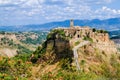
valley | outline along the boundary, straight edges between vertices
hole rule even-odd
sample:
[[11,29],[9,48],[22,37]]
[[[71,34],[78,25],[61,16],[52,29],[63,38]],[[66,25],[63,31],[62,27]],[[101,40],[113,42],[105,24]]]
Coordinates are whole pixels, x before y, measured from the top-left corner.
[[46,38],[46,36],[48,32],[43,32],[45,31],[41,32],[43,31],[37,32],[9,32],[1,31],[0,34],[0,55],[1,55],[9,57],[13,57],[18,54],[27,53],[28,53],[28,54],[33,52],[37,47],[39,45],[44,42],[44,41]]

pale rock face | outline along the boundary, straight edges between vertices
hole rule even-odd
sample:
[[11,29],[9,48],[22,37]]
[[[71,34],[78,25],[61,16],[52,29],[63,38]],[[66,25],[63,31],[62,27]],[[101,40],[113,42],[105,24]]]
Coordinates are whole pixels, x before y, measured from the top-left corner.
[[3,48],[4,49],[0,49],[0,55],[11,58],[11,57],[15,57],[13,56],[17,55],[17,50],[15,49]]

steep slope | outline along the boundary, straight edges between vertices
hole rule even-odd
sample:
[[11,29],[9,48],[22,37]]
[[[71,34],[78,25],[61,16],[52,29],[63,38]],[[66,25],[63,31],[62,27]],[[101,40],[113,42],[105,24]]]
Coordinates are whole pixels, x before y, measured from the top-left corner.
[[[75,27],[73,28],[60,28],[52,30],[48,35],[46,40],[42,47],[39,47],[34,53],[31,58],[31,61],[39,63],[40,65],[44,63],[45,64],[43,68],[42,69],[45,69],[45,67],[50,66],[54,66],[57,64],[58,67],[53,69],[52,68],[54,67],[48,68],[53,70],[53,73],[50,71],[53,76],[53,78],[57,76],[56,73],[57,72],[59,73],[59,69],[61,72],[61,69],[70,71],[72,70],[75,75],[77,71],[75,70],[80,70],[84,75],[84,73],[89,74],[91,73],[95,75],[100,77],[100,79],[102,79],[100,76],[104,77],[102,78],[104,79],[108,79],[113,78],[119,79],[120,76],[119,75],[120,73],[117,71],[119,71],[118,67],[120,64],[120,55],[117,50],[116,46],[113,41],[112,42],[109,38],[108,32],[107,34],[106,31],[93,29],[86,27],[81,28]],[[47,73],[47,71],[43,74],[47,75],[49,73],[49,69]],[[95,79],[96,78],[92,76],[91,79]],[[67,74],[69,74],[63,71],[62,72]],[[56,70],[55,73],[54,70],[55,70]],[[88,42],[90,43],[85,43]],[[40,69],[42,68],[38,68]],[[41,75],[40,73],[39,75]],[[79,76],[78,74],[77,76]],[[97,79],[99,79],[98,77]],[[46,65],[48,66],[45,66]],[[117,72],[119,73],[116,73]]]

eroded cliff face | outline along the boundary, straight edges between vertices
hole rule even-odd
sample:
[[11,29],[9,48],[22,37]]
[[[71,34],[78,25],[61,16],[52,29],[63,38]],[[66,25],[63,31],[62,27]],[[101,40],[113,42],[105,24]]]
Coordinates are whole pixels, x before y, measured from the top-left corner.
[[85,40],[87,40],[95,44],[94,46],[102,50],[105,50],[109,52],[115,52],[113,53],[117,52],[116,46],[115,46],[114,42],[109,39],[109,37],[108,33],[103,30],[98,30],[92,29],[88,27],[82,27],[84,28],[79,27],[75,27],[73,28],[57,29],[55,29],[48,34],[48,37],[46,41],[46,51],[55,50],[55,52],[60,53],[64,51],[65,50],[71,49],[71,51],[73,47],[79,44]]
[[48,51],[48,52],[52,50],[55,50],[55,52],[60,53],[64,51],[65,50],[71,49],[70,48],[70,46],[69,41],[65,40],[56,39],[54,40],[48,40],[47,43],[46,51]]
[[[73,54],[72,49],[69,41],[70,40],[65,37],[65,34],[63,30],[56,30],[48,34],[47,39],[44,43],[41,50],[40,49],[40,53],[44,53],[44,58],[45,62],[47,60],[51,60],[51,63],[59,62],[58,61],[66,58],[67,59],[68,58],[71,62],[72,60],[72,59]],[[44,49],[44,52],[43,51]]]
[[72,66],[76,66],[74,64],[74,58],[72,49],[76,46],[80,44],[85,41],[89,41],[90,43],[91,44],[87,44],[81,47],[77,50],[78,54],[78,59],[80,64],[82,60],[83,61],[87,62],[86,65],[89,65],[86,69],[87,70],[89,71],[90,66],[89,64],[91,63],[90,61],[92,61],[92,63],[98,64],[100,64],[101,61],[109,62],[111,57],[111,55],[118,55],[118,53],[115,45],[114,42],[109,39],[109,35],[105,31],[99,30],[94,30],[90,28],[68,28],[66,29],[55,29],[51,31],[48,35],[43,47],[42,48],[39,52],[39,54],[43,53],[44,50],[44,54],[42,58],[44,58],[45,61],[50,60],[51,60],[51,63],[59,62],[62,59],[66,59],[68,58],[72,64]]

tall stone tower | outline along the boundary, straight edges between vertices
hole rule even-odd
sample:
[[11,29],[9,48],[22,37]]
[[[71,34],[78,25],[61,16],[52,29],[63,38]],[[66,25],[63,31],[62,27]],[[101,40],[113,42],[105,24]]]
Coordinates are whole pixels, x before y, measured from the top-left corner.
[[70,21],[70,28],[73,28],[74,26],[74,22],[72,18]]

